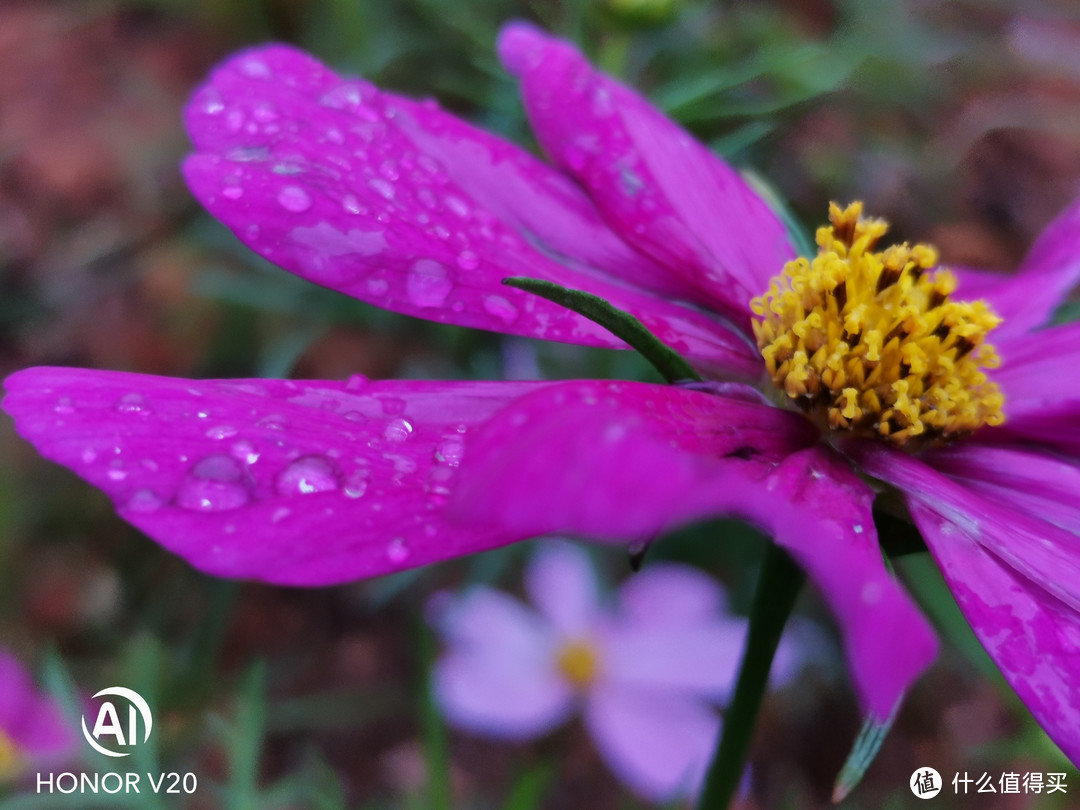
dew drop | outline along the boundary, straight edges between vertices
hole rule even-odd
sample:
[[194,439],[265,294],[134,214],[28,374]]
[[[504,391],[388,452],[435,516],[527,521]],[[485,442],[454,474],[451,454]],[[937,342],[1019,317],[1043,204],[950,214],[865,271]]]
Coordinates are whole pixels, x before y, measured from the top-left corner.
[[399,416],[403,414],[407,407],[407,403],[403,398],[397,397],[382,397],[379,401],[383,414]]
[[370,472],[365,469],[358,469],[348,476],[344,484],[344,494],[348,497],[353,499],[362,497],[365,493],[367,489],[370,476]]
[[249,59],[240,64],[240,69],[243,74],[251,78],[268,79],[272,74],[270,68],[262,61],[255,59]]
[[383,279],[368,279],[366,283],[366,287],[369,293],[373,296],[379,297],[383,296],[387,293],[389,286],[387,281]]
[[233,437],[238,433],[238,430],[234,427],[226,425],[221,425],[209,429],[206,433],[207,438],[217,440],[221,440]]
[[202,108],[203,112],[209,115],[218,115],[226,108],[219,94],[212,90],[205,93]]
[[455,214],[463,219],[468,217],[470,213],[470,209],[466,203],[456,196],[451,195],[446,197],[445,201],[447,208]]
[[92,464],[97,458],[97,452],[91,448],[87,448],[82,451],[80,458],[84,464]]
[[309,455],[298,458],[281,471],[277,477],[275,484],[278,495],[287,496],[309,494],[337,490],[340,484],[340,475],[334,463],[325,457],[317,455]]
[[286,507],[281,507],[276,509],[271,516],[271,522],[275,523],[275,524],[280,522],[291,515],[291,510]]
[[516,320],[518,316],[518,312],[517,307],[505,298],[497,295],[485,296],[483,303],[484,310],[489,314],[499,318],[508,324]]
[[127,503],[125,508],[130,511],[141,512],[145,513],[157,510],[162,504],[162,500],[153,492],[147,489],[143,489],[134,493]]
[[235,459],[225,454],[213,454],[202,459],[191,468],[183,480],[176,495],[176,505],[186,509],[203,512],[222,511],[239,508],[251,501],[250,482],[245,471]]
[[230,450],[233,456],[247,464],[252,464],[259,460],[260,454],[249,440],[241,439],[231,445]]
[[392,200],[395,196],[395,190],[393,185],[383,178],[378,177],[369,179],[367,183],[368,187],[377,193],[385,199]]
[[384,438],[389,441],[394,442],[402,442],[406,440],[413,431],[412,425],[406,420],[402,418],[398,418],[391,421],[387,424],[384,433]]
[[353,374],[348,379],[345,386],[346,390],[351,391],[356,391],[363,390],[369,383],[368,377],[362,374]]
[[442,305],[446,300],[453,287],[453,283],[447,276],[447,269],[438,262],[428,259],[421,259],[414,263],[407,277],[406,288],[407,295],[411,302],[420,307],[437,307]]
[[453,467],[458,467],[464,452],[464,442],[456,436],[452,436],[442,441],[436,448],[434,456],[437,463]]
[[263,418],[256,422],[256,426],[262,428],[270,430],[284,430],[287,425],[285,418],[278,414],[272,414]]
[[279,203],[285,210],[295,213],[301,213],[307,210],[311,207],[311,199],[307,192],[299,186],[290,185],[283,188],[278,195],[277,199]]
[[460,268],[464,270],[473,270],[479,266],[479,257],[474,251],[466,250],[460,253],[457,258],[457,263]]
[[408,559],[410,553],[403,537],[395,537],[387,546],[386,551],[388,559],[393,563],[401,563]]
[[123,396],[114,406],[117,411],[123,413],[138,413],[145,411],[145,401],[142,395],[135,393],[130,393]]
[[342,201],[342,205],[345,211],[351,214],[358,214],[362,213],[362,207],[357,197],[350,194],[344,197]]
[[231,186],[228,186],[222,190],[222,196],[231,200],[236,200],[241,198],[244,192],[242,187],[238,185]]

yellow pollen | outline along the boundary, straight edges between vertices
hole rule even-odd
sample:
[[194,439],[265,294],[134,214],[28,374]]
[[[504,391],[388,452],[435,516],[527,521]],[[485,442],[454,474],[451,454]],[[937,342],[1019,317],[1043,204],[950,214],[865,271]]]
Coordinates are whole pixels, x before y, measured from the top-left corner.
[[0,783],[12,779],[21,773],[25,764],[23,754],[19,747],[4,730],[0,728]]
[[596,677],[598,669],[598,660],[594,646],[588,642],[583,640],[566,641],[559,649],[556,656],[557,666],[561,674],[574,686],[579,689],[589,686]]
[[983,370],[997,367],[1000,360],[985,335],[1002,321],[983,300],[951,301],[957,278],[947,270],[937,268],[937,251],[928,245],[897,244],[875,252],[875,246],[889,228],[883,220],[861,218],[863,204],[856,202],[844,209],[830,204],[830,225],[817,229],[818,256],[789,261],[767,292],[751,301],[755,336],[771,378],[784,394],[826,428],[882,437],[898,446],[916,438],[918,443],[957,438],[985,425],[1002,425],[1004,396]]

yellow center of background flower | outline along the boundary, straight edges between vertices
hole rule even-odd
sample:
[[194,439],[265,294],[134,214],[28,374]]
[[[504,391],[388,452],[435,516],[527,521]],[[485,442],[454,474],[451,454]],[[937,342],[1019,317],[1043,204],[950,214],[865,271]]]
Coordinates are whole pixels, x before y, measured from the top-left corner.
[[0,728],[0,783],[14,778],[21,772],[24,764],[22,753],[19,747],[4,730]]
[[1002,392],[982,371],[1000,364],[994,347],[984,341],[988,332],[1001,322],[984,300],[961,302],[949,300],[957,284],[953,273],[937,268],[937,253],[930,245],[893,245],[879,252],[873,249],[889,228],[885,220],[862,220],[862,203],[855,202],[844,209],[830,204],[830,225],[817,229],[818,255],[811,260],[799,258],[786,264],[765,294],[752,300],[753,329],[770,377],[784,394],[825,428],[881,436],[899,446],[917,437],[920,442],[956,438],[987,424],[998,425],[1004,421]]
[[595,678],[598,670],[598,659],[594,647],[586,641],[576,640],[564,643],[559,649],[556,656],[556,664],[561,674],[575,687],[580,689],[589,686]]

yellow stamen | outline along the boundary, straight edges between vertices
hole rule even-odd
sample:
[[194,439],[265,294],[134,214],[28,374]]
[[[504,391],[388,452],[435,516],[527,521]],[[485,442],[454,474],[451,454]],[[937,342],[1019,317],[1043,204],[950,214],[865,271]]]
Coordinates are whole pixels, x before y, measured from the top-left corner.
[[13,779],[21,773],[25,765],[25,760],[21,749],[4,730],[0,728],[0,783]]
[[997,367],[1000,361],[992,345],[985,342],[986,334],[1001,322],[985,301],[950,301],[957,280],[949,270],[935,269],[938,255],[932,246],[900,244],[875,252],[876,243],[889,230],[885,221],[861,219],[862,203],[855,202],[844,209],[830,204],[830,225],[817,229],[818,255],[811,260],[800,258],[788,263],[766,293],[750,301],[755,335],[771,379],[792,401],[827,428],[879,436],[899,446],[917,437],[919,443],[962,436],[983,425],[1002,425],[1004,397],[996,384],[988,380],[983,370]]
[[594,646],[585,640],[573,640],[565,643],[560,647],[556,655],[556,664],[561,674],[574,686],[579,689],[589,686],[596,677],[598,670],[598,659]]

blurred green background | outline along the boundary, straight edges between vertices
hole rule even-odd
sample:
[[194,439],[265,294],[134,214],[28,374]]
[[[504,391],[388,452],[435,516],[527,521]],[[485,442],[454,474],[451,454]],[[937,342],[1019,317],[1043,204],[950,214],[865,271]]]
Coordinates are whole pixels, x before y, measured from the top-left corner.
[[[435,97],[453,111],[534,149],[513,83],[499,68],[492,46],[501,22],[527,18],[577,42],[601,67],[635,85],[720,153],[770,186],[806,229],[823,220],[829,200],[863,199],[869,213],[892,220],[896,237],[934,242],[947,262],[1010,270],[1042,228],[1080,189],[1080,12],[1073,3],[850,0],[703,2],[696,0],[85,0],[67,2],[0,2],[0,374],[42,363],[197,377],[279,376],[480,378],[529,375],[650,377],[646,365],[633,356],[475,333],[395,316],[307,284],[257,259],[194,203],[176,169],[187,148],[180,117],[186,97],[214,63],[236,48],[273,39],[297,43],[346,73],[361,74],[399,93]],[[608,774],[577,724],[537,744],[496,744],[446,731],[430,708],[424,680],[436,647],[422,620],[423,603],[436,590],[482,580],[517,589],[526,546],[356,585],[308,591],[210,580],[116,519],[106,498],[37,455],[0,419],[0,643],[34,666],[47,687],[71,705],[101,687],[120,682],[144,694],[155,708],[159,731],[131,768],[197,773],[201,787],[195,797],[141,797],[136,807],[424,809],[641,808]],[[949,642],[936,665],[914,688],[879,758],[845,808],[900,808],[917,804],[906,785],[914,769],[931,764],[949,780],[954,772],[1066,771],[1070,795],[936,797],[937,807],[1067,807],[1080,792],[1080,778],[1018,703],[970,634],[928,559],[905,558],[900,570]],[[769,698],[753,748],[747,808],[823,808],[860,724],[858,709],[835,649],[827,645],[802,680]],[[762,539],[733,524],[711,524],[682,532],[649,553],[699,564],[727,584],[736,610],[747,611]],[[0,785],[0,808],[116,806],[119,800],[39,798],[19,783]],[[614,583],[629,573],[624,555],[608,550],[594,555]],[[811,591],[798,608],[836,638],[826,611]]]

